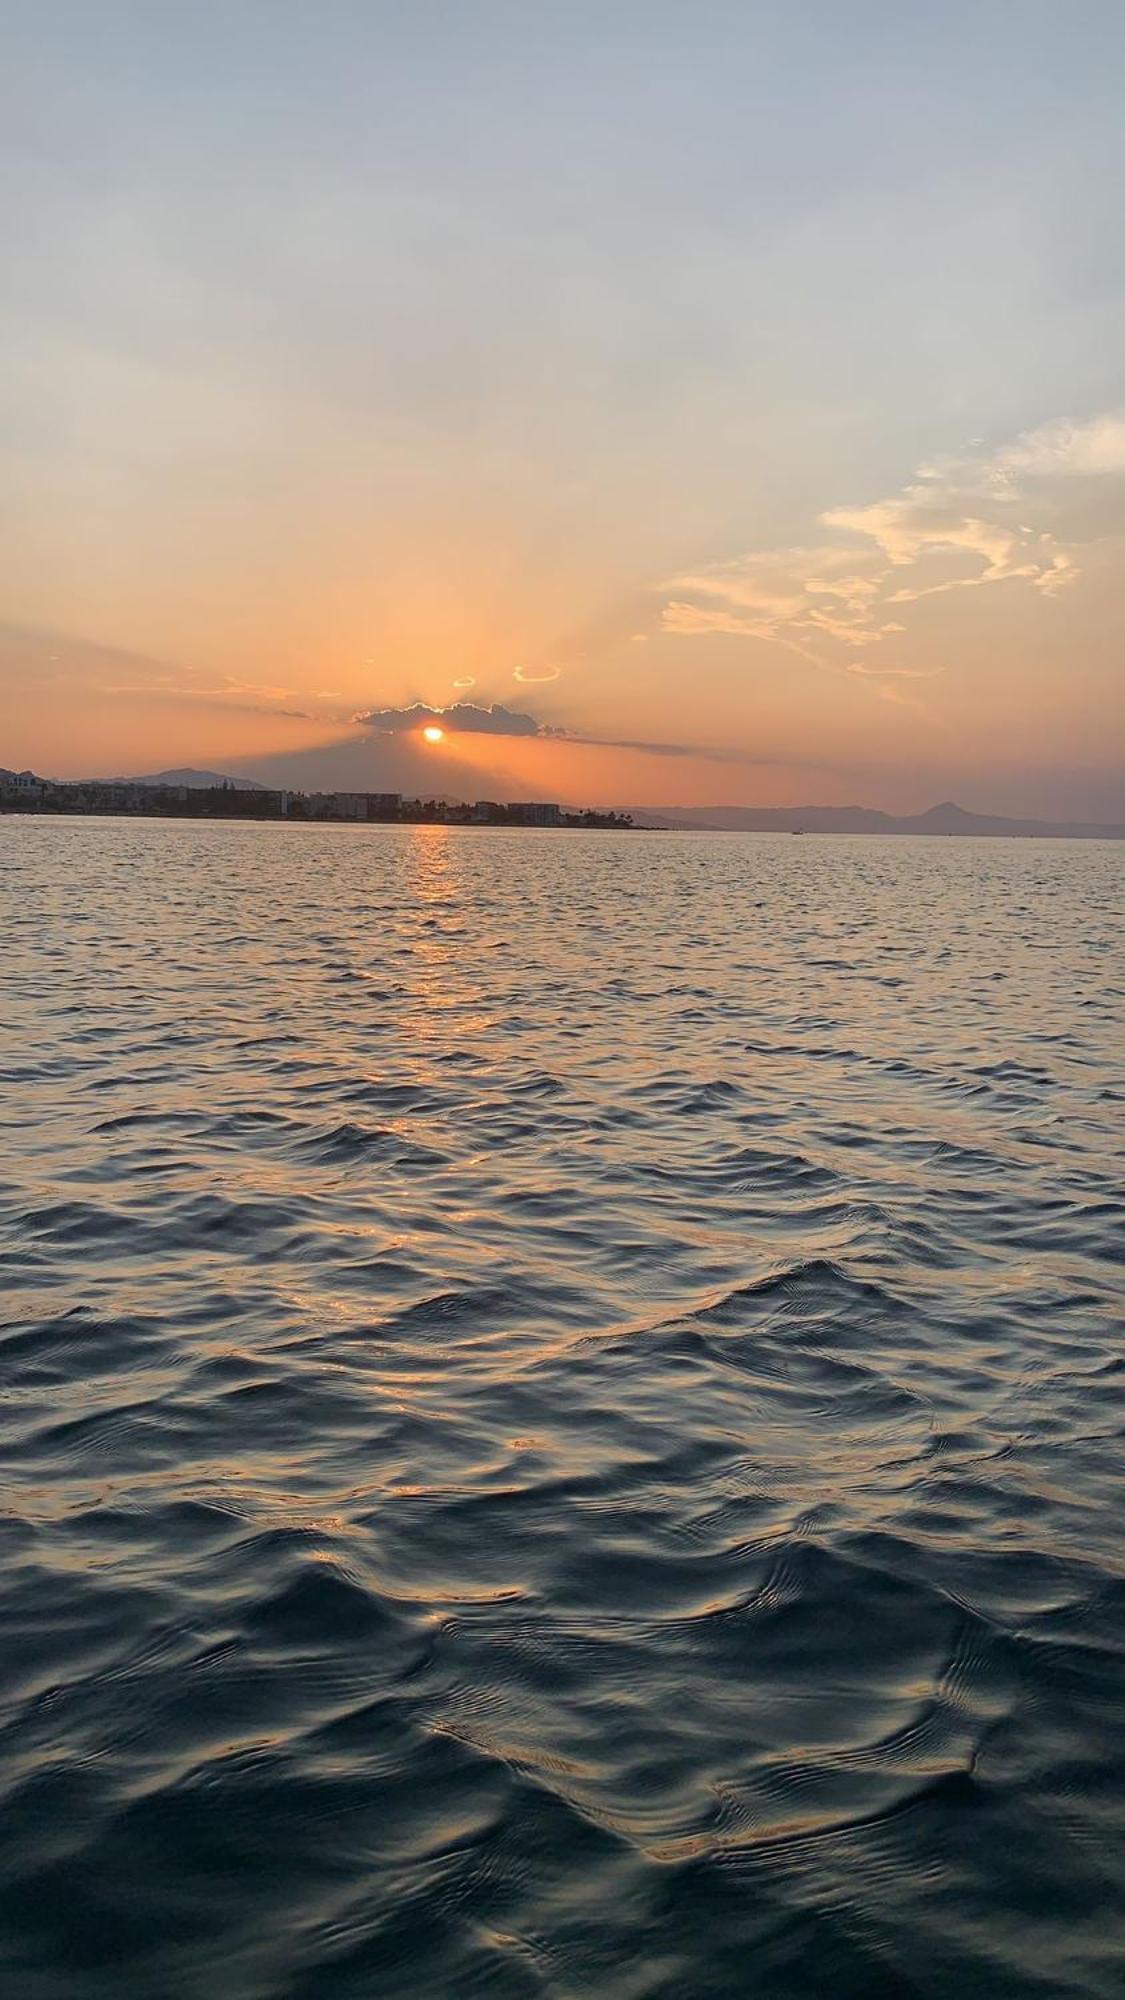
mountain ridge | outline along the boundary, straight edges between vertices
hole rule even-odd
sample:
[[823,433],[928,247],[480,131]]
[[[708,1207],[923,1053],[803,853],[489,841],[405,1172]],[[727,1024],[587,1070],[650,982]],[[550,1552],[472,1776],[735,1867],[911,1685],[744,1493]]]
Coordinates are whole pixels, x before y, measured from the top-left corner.
[[948,799],[915,815],[892,815],[880,809],[853,805],[835,807],[811,806],[760,808],[733,806],[699,807],[628,807],[638,825],[703,831],[818,832],[945,836],[972,836],[1110,839],[1125,839],[1125,824],[1047,820],[971,812]]
[[238,790],[262,790],[267,788],[253,780],[193,767],[178,767],[154,773],[133,776],[121,782],[152,786],[186,786],[193,789],[228,787]]

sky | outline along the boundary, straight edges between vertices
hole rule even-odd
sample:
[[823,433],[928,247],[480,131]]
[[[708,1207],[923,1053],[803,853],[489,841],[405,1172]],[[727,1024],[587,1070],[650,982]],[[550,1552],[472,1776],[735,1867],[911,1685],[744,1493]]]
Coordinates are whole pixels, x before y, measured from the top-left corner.
[[[137,773],[188,763],[304,785],[633,805],[863,803],[909,812],[949,796],[974,809],[1125,820],[1125,19],[1119,0],[947,0],[938,8],[878,0],[558,0],[142,0],[8,0],[0,144],[5,234],[0,501],[0,765],[60,776]],[[417,721],[457,706],[439,743],[426,745]]]

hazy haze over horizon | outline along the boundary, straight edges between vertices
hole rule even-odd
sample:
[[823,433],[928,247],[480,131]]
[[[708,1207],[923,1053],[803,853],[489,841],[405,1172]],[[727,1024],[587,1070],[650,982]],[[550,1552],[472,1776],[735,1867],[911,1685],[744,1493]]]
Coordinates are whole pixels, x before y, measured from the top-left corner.
[[[978,811],[1083,819],[1125,819],[1125,283],[1121,253],[1120,9],[956,4],[929,15],[881,4],[521,9],[509,4],[397,7],[47,5],[11,18],[3,148],[11,246],[4,354],[6,528],[0,618],[0,763],[68,776],[196,764],[294,784],[660,805],[851,803],[913,813],[949,796]],[[409,711],[475,707],[426,750]]]

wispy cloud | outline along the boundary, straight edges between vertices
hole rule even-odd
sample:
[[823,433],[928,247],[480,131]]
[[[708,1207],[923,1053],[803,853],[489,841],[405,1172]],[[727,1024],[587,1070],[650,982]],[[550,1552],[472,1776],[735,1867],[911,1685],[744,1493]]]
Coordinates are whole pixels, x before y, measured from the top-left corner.
[[862,677],[873,677],[912,680],[926,680],[938,677],[943,669],[937,668],[921,668],[855,661],[848,664],[846,672]]
[[[831,507],[819,519],[829,538],[811,545],[761,550],[669,580],[662,629],[674,635],[728,634],[775,642],[823,669],[858,672],[873,680],[923,677],[883,656],[906,631],[901,609],[935,596],[1005,584],[1053,597],[1078,580],[1084,539],[1073,517],[1077,483],[1125,479],[1125,415],[1111,412],[1083,425],[1055,422],[988,449],[979,439],[960,453],[923,465],[899,492],[872,502]],[[877,660],[857,668],[847,657],[878,648]]]
[[55,632],[5,625],[0,628],[0,660],[5,672],[22,672],[38,684],[51,682],[76,688],[95,698],[140,698],[155,704],[176,704],[305,721],[314,720],[313,703],[340,700],[339,694],[263,683],[209,670],[165,661],[126,649]]
[[746,752],[741,749],[730,750],[713,747],[664,741],[583,737],[570,739],[588,747],[606,748],[660,758],[691,759],[703,762],[734,763],[742,764],[747,761]]
[[989,452],[982,449],[982,441],[976,440],[966,453],[938,460],[920,468],[920,477],[954,482],[960,490],[1007,496],[1036,482],[1125,476],[1125,412],[1117,411],[1102,414],[1082,424],[1060,419],[1027,432]]
[[[202,684],[191,678],[156,675],[145,680],[103,683],[99,692],[113,696],[142,696],[152,700],[221,707],[224,711],[260,714],[295,720],[313,720],[311,711],[291,706],[294,691],[249,683],[224,681],[216,685]],[[320,699],[315,695],[305,699]]]

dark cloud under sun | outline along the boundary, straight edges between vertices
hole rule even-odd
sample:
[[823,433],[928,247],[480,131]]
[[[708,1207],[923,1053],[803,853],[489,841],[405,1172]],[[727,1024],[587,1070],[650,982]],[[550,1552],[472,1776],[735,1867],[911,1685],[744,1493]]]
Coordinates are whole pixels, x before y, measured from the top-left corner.
[[[498,703],[485,706],[469,703],[456,703],[444,708],[418,702],[406,706],[364,710],[353,716],[354,722],[374,734],[393,736],[441,731],[441,738],[463,733],[630,751],[645,755],[676,758],[699,758],[722,762],[739,761],[743,754],[694,744],[596,737],[547,724],[524,712],[514,711]],[[434,735],[428,739],[435,742],[442,739]]]
[[359,712],[353,720],[373,733],[393,735],[418,731],[432,725],[450,732],[524,738],[544,737],[562,734],[539,723],[534,717],[494,704],[486,707],[471,703],[456,703],[446,708],[415,703],[405,707],[374,709]]

